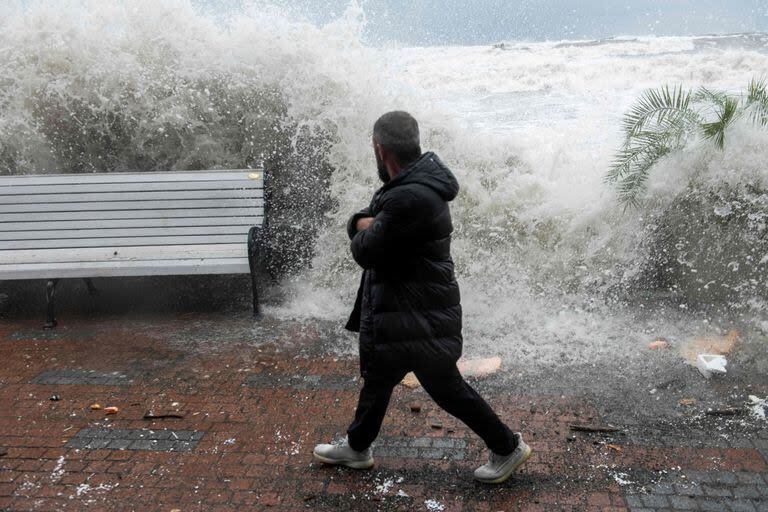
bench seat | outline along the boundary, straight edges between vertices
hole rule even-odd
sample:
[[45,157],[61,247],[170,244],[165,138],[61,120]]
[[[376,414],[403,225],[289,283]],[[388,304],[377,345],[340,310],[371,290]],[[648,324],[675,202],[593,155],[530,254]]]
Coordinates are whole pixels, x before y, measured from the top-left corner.
[[[29,279],[49,280],[49,324],[56,325],[52,313],[52,301],[57,279],[78,278],[204,274],[254,274],[265,219],[264,174],[262,170],[223,170],[150,173],[106,173],[55,175],[10,176],[0,177],[0,280]],[[254,312],[258,315],[258,303],[254,279]]]

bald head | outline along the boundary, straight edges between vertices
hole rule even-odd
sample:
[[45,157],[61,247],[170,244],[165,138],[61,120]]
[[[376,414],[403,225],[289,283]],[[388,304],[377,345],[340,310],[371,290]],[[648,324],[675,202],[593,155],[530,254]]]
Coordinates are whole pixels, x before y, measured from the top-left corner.
[[393,156],[401,166],[405,166],[418,159],[421,155],[420,138],[418,122],[409,113],[402,111],[393,111],[383,115],[374,123],[373,135],[374,143],[379,144],[385,151]]

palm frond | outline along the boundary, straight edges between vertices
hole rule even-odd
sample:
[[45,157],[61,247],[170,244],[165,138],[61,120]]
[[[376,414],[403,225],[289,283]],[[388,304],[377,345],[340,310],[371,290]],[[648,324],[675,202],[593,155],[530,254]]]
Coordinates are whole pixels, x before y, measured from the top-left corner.
[[644,153],[635,162],[632,172],[628,173],[618,181],[617,187],[620,201],[626,205],[626,206],[638,207],[640,195],[645,191],[647,182],[651,168],[663,157],[671,152],[671,148],[660,146],[650,149]]
[[753,78],[750,82],[747,91],[747,95],[745,108],[749,111],[752,121],[763,126],[768,126],[768,84],[765,79],[761,79]]
[[697,103],[709,103],[720,106],[724,105],[728,98],[727,92],[719,91],[713,91],[705,87],[700,87],[694,96],[693,101]]
[[672,88],[665,86],[659,89],[653,89],[645,91],[639,100],[624,117],[623,126],[626,138],[630,139],[643,131],[653,130],[658,131],[689,124],[696,120],[696,114],[690,107],[692,96],[691,91],[683,91],[682,86]]
[[723,149],[725,141],[725,133],[728,128],[740,114],[740,106],[737,98],[726,97],[724,103],[718,108],[715,120],[711,122],[702,124],[701,128],[704,134],[705,138],[714,140],[719,149]]
[[667,86],[645,91],[635,105],[625,114],[622,125],[625,137],[624,141],[605,176],[605,181],[614,185],[625,208],[638,205],[640,196],[645,189],[650,171],[662,157],[685,146],[690,136],[697,133],[707,139],[713,140],[718,148],[724,148],[728,128],[741,116],[748,113],[754,122],[763,126],[768,126],[768,82],[764,79],[753,79],[750,83],[745,97],[736,97],[722,91],[716,91],[701,87],[695,93],[683,90],[681,86],[671,88]]
[[607,182],[616,184],[621,202],[628,206],[637,205],[640,194],[644,191],[650,169],[664,156],[681,145],[681,134],[677,131],[656,132],[650,131],[644,131],[635,135],[616,155],[613,163],[605,178]]

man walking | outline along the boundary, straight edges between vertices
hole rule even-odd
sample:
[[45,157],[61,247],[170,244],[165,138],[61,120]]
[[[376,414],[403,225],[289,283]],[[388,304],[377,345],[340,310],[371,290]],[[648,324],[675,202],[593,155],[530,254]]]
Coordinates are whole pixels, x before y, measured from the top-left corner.
[[354,419],[347,431],[347,438],[340,444],[320,444],[314,448],[314,457],[325,463],[364,469],[374,466],[371,445],[378,435],[393,389],[412,370],[426,391],[439,406],[462,421],[484,440],[490,451],[489,462],[474,471],[475,478],[485,483],[501,483],[526,461],[531,452],[519,433],[513,433],[498,417],[484,400],[465,382],[455,365],[462,352],[462,314],[459,289],[450,252],[450,236],[453,229],[448,203],[456,197],[459,187],[455,177],[433,152],[421,154],[418,123],[409,113],[397,111],[384,114],[374,125],[373,144],[379,175],[384,184],[374,195],[369,207],[352,216],[347,227],[354,259],[364,270],[354,309],[346,328],[359,333],[361,373],[364,381]]

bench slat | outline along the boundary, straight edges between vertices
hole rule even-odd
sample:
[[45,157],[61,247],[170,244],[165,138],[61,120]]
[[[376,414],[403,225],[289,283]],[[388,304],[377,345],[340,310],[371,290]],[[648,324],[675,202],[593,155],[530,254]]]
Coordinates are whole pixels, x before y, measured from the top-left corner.
[[43,249],[8,251],[0,251],[0,265],[8,265],[42,263],[114,262],[123,261],[190,259],[223,258],[238,257],[247,259],[247,243],[240,242],[235,244],[209,244],[178,246],[122,247],[106,247],[84,248],[75,252],[70,249]]
[[120,173],[67,174],[8,176],[0,178],[0,186],[10,186],[48,184],[74,184],[78,183],[85,184],[108,183],[199,181],[246,180],[252,174],[258,174],[263,178],[263,171],[259,169],[244,169],[242,170],[200,171],[166,172]]
[[0,177],[0,195],[52,194],[63,193],[129,192],[151,191],[194,190],[222,190],[245,189],[264,189],[263,180],[250,180],[246,179],[236,180],[208,181],[149,182],[105,183],[82,184],[78,183],[68,183],[2,186],[3,181]]
[[226,244],[241,243],[246,246],[247,240],[247,230],[241,234],[215,235],[191,236],[193,235],[175,236],[104,238],[78,239],[25,240],[13,241],[0,241],[0,251],[7,251],[21,249],[32,249],[65,248],[76,249],[92,247],[155,246],[189,245],[200,244]]
[[101,202],[134,201],[141,203],[153,200],[188,200],[263,198],[263,189],[234,189],[232,190],[210,190],[176,191],[126,192],[80,193],[33,194],[25,195],[22,199],[14,195],[0,195],[0,205],[52,203],[82,203]]
[[[250,216],[263,216],[263,206],[255,206],[257,207],[180,209],[146,210],[115,210],[100,212],[97,217],[104,219],[181,219]],[[34,212],[8,213],[0,216],[0,226],[4,222],[88,220],[93,219],[95,215],[90,211],[62,212],[50,211],[52,212]]]
[[33,231],[53,231],[49,234],[38,232],[37,237],[56,237],[59,230],[115,229],[120,228],[165,228],[198,226],[202,227],[221,226],[259,226],[263,224],[263,216],[249,216],[247,217],[209,217],[187,218],[163,218],[141,219],[132,218],[120,219],[76,220],[27,222],[0,222],[0,232]]
[[57,203],[0,205],[0,213],[44,212],[53,211],[98,211],[121,210],[158,210],[167,209],[224,208],[230,208],[259,207],[263,206],[263,199],[202,199],[198,200],[130,201],[93,202],[87,203]]
[[235,258],[183,259],[119,261],[95,262],[25,264],[17,265],[0,265],[0,275],[9,280],[20,279],[36,279],[129,276],[148,276],[202,274],[240,274],[250,272],[247,258]]
[[212,226],[178,227],[171,228],[167,227],[153,228],[146,227],[136,228],[117,228],[81,229],[46,231],[12,231],[8,232],[0,231],[0,249],[3,245],[2,241],[36,240],[40,241],[39,246],[43,247],[54,240],[74,240],[94,240],[117,238],[168,237],[185,236],[239,235],[246,236],[249,230],[249,226],[245,225]]

